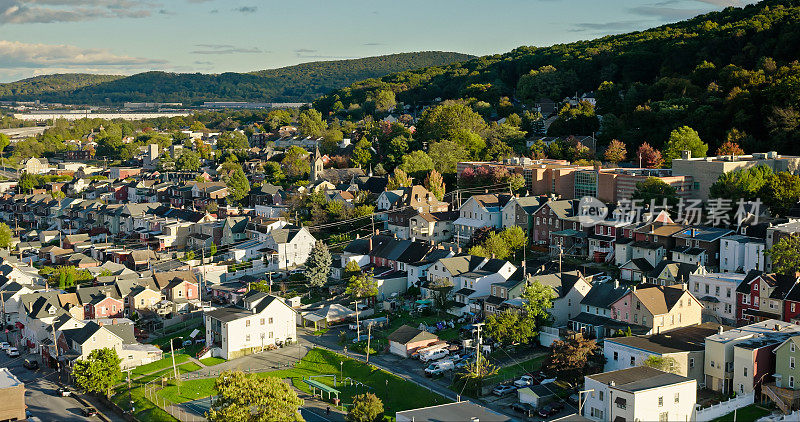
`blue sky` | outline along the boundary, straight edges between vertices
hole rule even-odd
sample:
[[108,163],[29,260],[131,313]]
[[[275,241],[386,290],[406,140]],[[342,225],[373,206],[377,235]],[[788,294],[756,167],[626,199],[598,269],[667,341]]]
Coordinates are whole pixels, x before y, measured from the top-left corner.
[[42,74],[72,72],[128,74],[149,70],[214,73],[229,71],[243,72],[285,66],[309,61],[364,57],[391,53],[430,50],[455,51],[478,55],[502,53],[522,45],[543,46],[647,28],[730,6],[742,6],[752,0],[410,0],[403,1],[323,0],[0,0],[0,81],[4,82]]

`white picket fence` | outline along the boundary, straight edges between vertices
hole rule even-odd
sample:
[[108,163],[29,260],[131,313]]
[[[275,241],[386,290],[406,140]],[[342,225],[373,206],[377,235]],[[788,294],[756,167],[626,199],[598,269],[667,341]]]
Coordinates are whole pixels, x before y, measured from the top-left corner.
[[755,393],[753,392],[747,394],[739,395],[724,402],[722,402],[707,408],[696,408],[693,420],[699,422],[707,422],[728,414],[737,409],[745,407],[754,403]]

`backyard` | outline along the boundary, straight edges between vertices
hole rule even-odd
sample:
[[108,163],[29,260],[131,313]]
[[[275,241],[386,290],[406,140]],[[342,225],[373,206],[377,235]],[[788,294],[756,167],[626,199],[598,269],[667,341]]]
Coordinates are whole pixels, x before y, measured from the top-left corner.
[[[313,349],[291,369],[259,373],[258,376],[270,376],[290,379],[293,385],[300,390],[307,393],[311,392],[302,379],[309,377],[328,386],[334,386],[334,375],[338,379],[335,388],[341,391],[340,399],[346,404],[351,403],[354,395],[366,392],[373,392],[383,401],[386,415],[393,415],[398,411],[450,402],[447,399],[426,389],[387,372],[353,359],[348,358],[336,353],[319,349]],[[186,380],[180,387],[170,385],[157,393],[176,403],[200,399],[215,394],[214,387],[215,379]],[[344,384],[339,381],[341,371],[345,380]]]
[[764,416],[769,415],[771,411],[761,406],[753,404],[737,410],[735,416],[733,412],[719,418],[713,420],[712,422],[722,422],[745,421],[754,421]]

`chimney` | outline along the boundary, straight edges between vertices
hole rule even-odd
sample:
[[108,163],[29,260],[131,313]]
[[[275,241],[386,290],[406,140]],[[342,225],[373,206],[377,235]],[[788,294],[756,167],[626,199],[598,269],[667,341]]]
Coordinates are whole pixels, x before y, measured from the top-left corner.
[[632,288],[632,292],[634,292],[635,294],[636,290],[636,285],[633,285]]
[[690,150],[683,150],[681,154],[681,158],[687,160],[692,158],[692,154]]
[[104,322],[103,321],[99,321],[98,324],[98,325],[102,327],[104,324]]
[[774,324],[774,331],[780,331],[780,327],[779,324]]
[[687,283],[683,283],[681,284],[682,288],[683,291],[687,291]]
[[614,281],[614,287],[615,289],[619,288],[619,281],[620,280],[616,279]]
[[720,325],[718,328],[718,334],[722,334],[723,332],[724,331],[722,326]]

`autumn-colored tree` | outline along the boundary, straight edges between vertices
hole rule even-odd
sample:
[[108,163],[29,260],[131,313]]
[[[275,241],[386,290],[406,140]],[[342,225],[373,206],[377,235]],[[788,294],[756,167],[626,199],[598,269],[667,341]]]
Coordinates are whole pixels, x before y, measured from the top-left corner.
[[736,143],[729,140],[720,145],[716,152],[717,157],[718,156],[731,155],[735,156],[742,155],[746,152]]
[[624,143],[616,139],[611,141],[604,154],[604,159],[609,162],[616,164],[625,160],[627,153],[626,147]]
[[663,157],[660,151],[655,149],[647,143],[643,143],[637,150],[637,155],[642,166],[646,168],[661,168],[664,163]]
[[434,169],[429,174],[424,183],[425,188],[433,194],[437,199],[442,200],[444,196],[445,192],[445,186],[443,178],[441,174]]
[[583,381],[585,375],[596,373],[602,370],[604,362],[602,351],[597,345],[594,340],[584,339],[579,333],[575,336],[562,341],[555,341],[551,346],[551,352],[544,361],[543,368],[545,373],[571,383],[578,383]]
[[394,171],[393,175],[389,178],[386,189],[389,190],[399,189],[405,187],[409,187],[412,185],[412,181],[408,174],[404,171],[398,167]]

